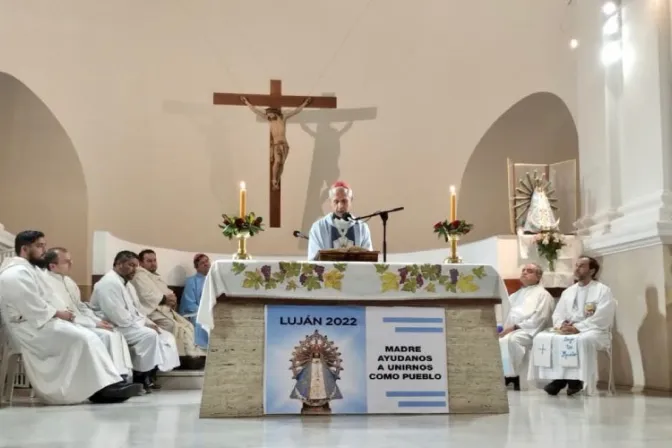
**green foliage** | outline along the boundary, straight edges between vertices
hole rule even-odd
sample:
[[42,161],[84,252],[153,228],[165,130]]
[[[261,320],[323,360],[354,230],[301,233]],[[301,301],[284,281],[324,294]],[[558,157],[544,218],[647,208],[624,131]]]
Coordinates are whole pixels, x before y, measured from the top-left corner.
[[219,226],[224,236],[230,240],[239,236],[246,235],[251,237],[264,230],[263,225],[263,218],[255,215],[253,212],[241,217],[223,214],[222,216],[223,220]]
[[451,222],[446,220],[437,222],[433,227],[433,231],[439,236],[439,238],[443,237],[446,242],[448,242],[450,236],[462,236],[467,234],[473,229],[473,225],[463,220],[455,220]]

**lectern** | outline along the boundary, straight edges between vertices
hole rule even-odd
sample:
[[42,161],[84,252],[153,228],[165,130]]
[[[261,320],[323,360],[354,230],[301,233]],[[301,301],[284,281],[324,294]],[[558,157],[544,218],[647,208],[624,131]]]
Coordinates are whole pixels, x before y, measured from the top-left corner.
[[317,261],[338,262],[371,262],[375,263],[378,261],[379,251],[371,251],[359,248],[351,249],[327,249],[318,251]]

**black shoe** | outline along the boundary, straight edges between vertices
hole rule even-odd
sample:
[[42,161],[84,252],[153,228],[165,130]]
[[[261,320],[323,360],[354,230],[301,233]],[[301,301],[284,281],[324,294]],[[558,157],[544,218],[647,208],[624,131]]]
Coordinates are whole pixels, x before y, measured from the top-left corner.
[[572,396],[582,391],[583,389],[583,382],[579,380],[570,380],[568,381],[567,390],[567,394],[568,396]]
[[548,394],[552,396],[556,396],[566,385],[567,387],[567,381],[565,380],[555,380],[545,386],[544,389],[547,393]]
[[89,398],[92,403],[103,404],[119,403],[124,402],[130,398],[141,394],[142,388],[139,384],[129,384],[123,381],[108,386],[98,391]]
[[516,377],[505,377],[505,386],[507,386],[510,384],[514,385],[513,386],[513,390],[516,391],[520,391],[520,377],[518,376]]

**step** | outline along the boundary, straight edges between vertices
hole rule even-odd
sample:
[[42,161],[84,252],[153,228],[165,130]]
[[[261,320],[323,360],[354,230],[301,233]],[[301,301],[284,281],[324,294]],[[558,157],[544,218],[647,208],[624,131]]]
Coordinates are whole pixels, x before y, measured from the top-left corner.
[[157,372],[157,383],[165,390],[202,390],[204,379],[204,370],[175,370],[170,372]]

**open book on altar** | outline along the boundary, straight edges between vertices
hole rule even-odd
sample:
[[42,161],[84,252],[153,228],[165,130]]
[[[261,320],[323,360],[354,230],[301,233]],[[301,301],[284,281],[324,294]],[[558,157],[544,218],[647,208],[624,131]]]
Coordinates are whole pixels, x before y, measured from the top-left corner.
[[347,261],[348,262],[377,262],[380,251],[372,251],[356,246],[352,247],[335,249],[328,249],[320,250],[316,260],[320,261],[339,262]]

